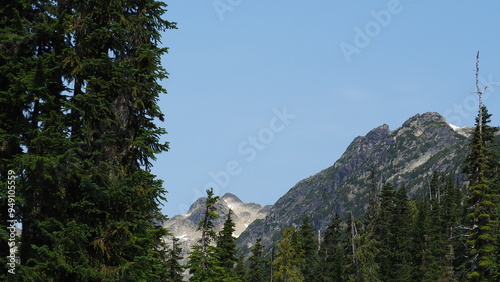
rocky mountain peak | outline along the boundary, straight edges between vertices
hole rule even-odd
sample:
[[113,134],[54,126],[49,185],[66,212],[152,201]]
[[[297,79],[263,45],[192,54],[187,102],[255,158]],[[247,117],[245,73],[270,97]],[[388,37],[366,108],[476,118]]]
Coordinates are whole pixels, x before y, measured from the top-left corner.
[[366,138],[370,140],[372,143],[376,143],[382,140],[388,136],[391,132],[388,125],[387,124],[383,124],[383,125],[376,127],[366,134]]
[[445,118],[441,115],[439,113],[433,112],[427,112],[423,114],[417,114],[406,121],[404,122],[402,126],[403,128],[408,127],[412,128],[423,127],[432,126],[436,124],[443,124],[447,123]]
[[227,202],[231,201],[229,202],[238,203],[242,203],[242,202],[237,196],[233,194],[228,192],[229,193],[226,193],[220,198],[226,200]]
[[306,179],[300,181],[275,203],[266,218],[254,222],[239,238],[240,247],[250,247],[257,238],[263,237],[263,244],[277,240],[284,228],[298,225],[304,216],[308,215],[316,229],[323,231],[335,214],[343,214],[348,211],[354,213],[356,217],[362,218],[369,198],[370,176],[373,170],[378,184],[390,182],[397,187],[404,184],[412,197],[416,197],[422,194],[434,172],[439,172],[454,177],[456,182],[465,181],[465,177],[460,173],[465,159],[467,143],[467,136],[454,128],[439,113],[430,112],[422,114],[418,114],[405,121],[401,127],[391,131],[386,124],[376,127],[365,135],[355,138],[344,153],[334,165]]

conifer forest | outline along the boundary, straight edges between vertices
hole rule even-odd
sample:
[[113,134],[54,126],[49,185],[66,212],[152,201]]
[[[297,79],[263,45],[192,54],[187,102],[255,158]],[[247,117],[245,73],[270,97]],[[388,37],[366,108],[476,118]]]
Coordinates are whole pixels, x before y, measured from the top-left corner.
[[[305,214],[302,223],[279,231],[278,239],[265,244],[259,237],[246,252],[238,248],[233,211],[223,214],[215,206],[219,198],[212,189],[207,189],[203,213],[196,229],[201,236],[183,259],[181,242],[161,225],[167,218],[162,213],[160,204],[166,200],[163,184],[150,170],[157,155],[169,151],[169,143],[160,141],[167,131],[157,124],[165,118],[158,104],[159,97],[167,92],[159,82],[170,75],[161,65],[161,58],[169,50],[161,45],[161,33],[177,28],[177,22],[168,21],[167,4],[153,0],[128,0],[112,1],[90,0],[1,0],[0,13],[0,281],[193,281],[197,282],[324,281],[500,281],[500,150],[499,127],[491,124],[492,114],[482,100],[483,91],[476,80],[477,96],[480,101],[474,126],[469,133],[466,161],[462,165],[466,181],[458,184],[452,177],[436,172],[429,179],[425,194],[412,198],[405,186],[381,181],[376,166],[365,184],[369,200],[361,216],[348,212],[328,215],[333,219],[325,230],[317,230]],[[215,220],[224,218],[223,228],[216,228]],[[479,52],[476,58],[476,76],[479,72]]]

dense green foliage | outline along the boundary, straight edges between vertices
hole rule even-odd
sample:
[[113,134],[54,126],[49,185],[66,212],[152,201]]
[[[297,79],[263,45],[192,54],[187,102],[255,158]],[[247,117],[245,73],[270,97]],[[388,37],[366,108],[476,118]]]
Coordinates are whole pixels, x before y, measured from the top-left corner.
[[249,260],[250,264],[249,263],[249,268],[246,274],[245,281],[253,281],[260,282],[265,281],[266,275],[266,266],[268,262],[264,257],[263,251],[264,247],[261,243],[261,238],[256,239],[256,243],[251,250],[251,254],[248,260]]
[[[163,218],[159,208],[164,192],[161,181],[149,172],[155,155],[168,149],[168,144],[160,142],[160,136],[166,132],[155,125],[154,120],[164,118],[156,103],[160,94],[166,91],[157,83],[168,75],[160,65],[160,58],[167,50],[159,47],[160,32],[176,26],[162,18],[166,8],[162,2],[151,0],[85,1],[7,0],[0,3],[0,158],[0,177],[5,184],[7,170],[15,171],[17,178],[16,204],[18,220],[23,224],[19,245],[21,264],[17,266],[15,278],[24,281],[160,281],[165,275],[166,251],[160,238],[167,233],[159,224]],[[2,201],[2,238],[5,230],[5,195],[1,195]],[[1,252],[3,270],[6,249],[2,243]]]
[[[467,171],[472,184],[468,189],[469,191],[466,205],[466,224],[469,231],[467,234],[467,243],[469,247],[469,270],[468,277],[472,280],[477,281],[490,280],[499,274],[498,250],[496,249],[500,231],[498,219],[500,190],[498,186],[499,168],[498,155],[492,148],[496,146],[494,136],[498,129],[488,125],[490,121],[490,115],[485,107],[483,107],[481,113],[476,120],[476,126],[470,144],[471,151],[467,161],[466,173]],[[482,120],[480,128],[480,117]]]
[[178,238],[172,236],[172,247],[168,249],[166,264],[166,271],[167,275],[165,280],[175,282],[183,281],[183,273],[185,268],[180,262],[182,259],[181,253],[182,251],[181,245]]

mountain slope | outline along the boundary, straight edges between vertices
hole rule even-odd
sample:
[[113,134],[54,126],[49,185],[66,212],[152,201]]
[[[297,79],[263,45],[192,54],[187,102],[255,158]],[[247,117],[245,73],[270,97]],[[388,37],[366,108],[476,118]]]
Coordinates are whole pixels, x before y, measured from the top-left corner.
[[313,225],[320,230],[324,230],[335,213],[342,214],[349,211],[358,217],[363,216],[364,210],[368,202],[371,172],[375,171],[377,183],[393,182],[397,186],[405,184],[411,197],[421,196],[428,183],[433,172],[437,171],[453,177],[457,183],[465,182],[465,177],[460,173],[467,153],[467,136],[470,129],[451,126],[439,113],[426,113],[417,115],[409,119],[398,129],[391,131],[386,124],[372,130],[365,136],[355,138],[337,162],[332,166],[298,183],[274,204],[266,217],[251,224],[239,238],[239,247],[244,250],[252,246],[257,238],[262,237],[262,244],[268,244],[279,239],[284,228],[299,225],[305,214],[310,217]]

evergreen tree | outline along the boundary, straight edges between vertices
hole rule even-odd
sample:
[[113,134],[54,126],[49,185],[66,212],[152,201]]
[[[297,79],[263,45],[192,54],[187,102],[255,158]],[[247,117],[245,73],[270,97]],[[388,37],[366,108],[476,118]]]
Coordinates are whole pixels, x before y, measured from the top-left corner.
[[393,184],[387,184],[383,186],[381,194],[380,211],[376,219],[375,238],[378,243],[378,247],[379,253],[377,257],[380,267],[380,278],[384,281],[394,281],[409,280],[412,272],[411,266],[412,262],[412,255],[411,232],[410,225],[411,219],[406,191],[404,187],[400,188],[399,191],[395,191]]
[[236,277],[235,281],[246,281],[247,273],[244,263],[244,257],[243,253],[240,253],[238,257],[234,271],[236,275]]
[[278,245],[279,250],[273,263],[273,281],[288,282],[294,282],[305,281],[300,268],[302,264],[301,258],[303,258],[299,252],[296,240],[296,231],[291,228],[287,228],[284,232],[283,238]]
[[166,263],[167,273],[166,280],[174,282],[183,281],[183,277],[184,267],[180,263],[183,257],[181,255],[182,251],[181,244],[178,238],[172,236],[172,247],[168,251]]
[[237,261],[236,252],[237,254],[236,243],[236,239],[233,235],[235,224],[232,218],[233,211],[230,209],[228,213],[227,218],[225,222],[222,230],[221,230],[217,239],[216,251],[215,255],[217,259],[217,263],[220,272],[218,280],[221,281],[241,281],[237,276],[234,268]]
[[216,281],[218,270],[216,252],[216,247],[211,243],[215,243],[217,239],[214,222],[218,217],[216,203],[220,196],[214,196],[213,188],[206,190],[207,196],[205,203],[205,209],[202,218],[198,224],[198,230],[201,231],[201,238],[199,239],[198,244],[192,247],[192,250],[189,254],[188,263],[189,273],[192,274],[190,281],[198,281],[202,282],[211,281]]
[[317,236],[315,236],[316,230],[312,225],[308,216],[305,216],[297,232],[297,237],[299,253],[302,256],[301,261],[302,261],[301,270],[303,276],[306,281],[319,281],[320,278],[319,265],[318,243]]
[[[448,251],[445,247],[446,243],[440,235],[440,227],[439,219],[431,208],[428,200],[417,203],[418,212],[413,225],[413,234],[414,238],[413,242],[415,246],[414,259],[416,265],[412,275],[414,281],[439,281],[444,278],[444,273],[439,260],[442,253]],[[434,206],[434,211],[438,208]]]
[[0,137],[2,165],[15,170],[19,177],[18,196],[23,229],[21,241],[19,276],[22,280],[66,281],[155,280],[164,275],[165,254],[161,239],[166,232],[158,223],[163,219],[158,206],[164,192],[160,182],[149,171],[156,154],[168,149],[168,144],[158,141],[164,130],[154,124],[154,119],[163,119],[156,102],[159,94],[166,91],[157,83],[167,74],[160,66],[160,57],[167,50],[158,46],[161,31],[176,26],[162,18],[165,5],[154,0],[100,1],[8,1],[1,3],[0,48],[0,105],[2,109]]
[[479,281],[491,279],[496,271],[497,264],[495,255],[494,255],[497,236],[499,230],[497,214],[498,200],[500,193],[494,183],[497,176],[495,174],[498,170],[498,161],[495,153],[491,150],[495,143],[494,135],[499,129],[488,126],[491,116],[483,105],[476,120],[476,125],[469,145],[470,151],[467,161],[467,165],[465,170],[468,174],[471,186],[468,187],[467,210],[467,220],[470,230],[467,241],[469,248],[469,267],[467,276],[470,280]]
[[[21,221],[19,208],[21,203],[19,188],[19,177],[21,168],[16,160],[22,153],[21,140],[22,135],[28,124],[23,112],[26,108],[27,91],[31,88],[30,83],[33,79],[34,60],[32,55],[36,47],[35,40],[31,35],[28,28],[30,22],[27,18],[32,12],[25,1],[3,1],[0,5],[0,125],[0,229],[0,281],[6,281],[14,275],[8,273],[10,260],[7,256],[11,255],[9,245],[10,233],[8,229],[12,220]],[[16,192],[9,205],[8,182],[13,180],[15,184],[11,190]],[[7,208],[14,208],[16,212],[10,213]],[[16,267],[15,275],[19,275],[19,267]],[[9,175],[9,170],[15,173]],[[15,256],[19,258],[19,251]],[[19,247],[19,242],[17,242],[16,247]]]
[[249,282],[262,282],[266,281],[265,278],[265,271],[267,262],[264,258],[263,252],[264,246],[260,243],[262,238],[258,238],[255,245],[251,248],[251,254],[248,260],[250,262],[248,271],[245,280]]
[[342,236],[344,231],[341,225],[341,218],[336,214],[328,226],[324,234],[320,252],[322,281],[346,281],[345,271],[346,259],[345,247],[343,243]]
[[374,235],[379,244],[377,247],[380,251],[377,257],[380,267],[380,276],[384,282],[385,278],[391,276],[392,268],[393,264],[391,250],[392,250],[393,240],[396,235],[394,233],[394,227],[392,221],[395,208],[395,195],[394,186],[391,184],[387,184],[382,187],[380,198],[380,210],[375,220],[376,224],[375,225]]
[[366,229],[361,233],[362,234],[353,240],[356,245],[356,247],[354,255],[354,259],[357,263],[356,272],[357,270],[356,281],[368,281],[372,282],[381,281],[379,278],[379,272],[380,268],[378,263],[376,259],[379,252],[378,247],[377,241],[373,238],[373,233],[368,232]]
[[405,185],[404,185],[396,192],[395,207],[394,220],[393,222],[395,230],[395,243],[393,255],[395,256],[396,266],[395,275],[401,280],[407,281],[411,279],[413,261],[414,247],[412,243],[411,228],[412,216],[410,210],[409,201]]
[[378,189],[377,185],[376,180],[375,170],[372,170],[370,176],[371,183],[370,184],[370,190],[368,207],[367,208],[364,219],[364,224],[367,228],[369,232],[373,232],[375,223],[374,221],[376,217],[379,210],[378,193]]

